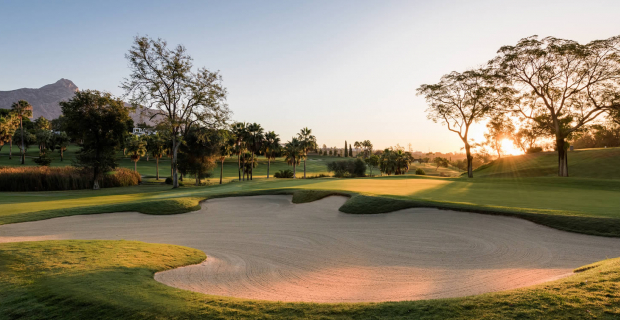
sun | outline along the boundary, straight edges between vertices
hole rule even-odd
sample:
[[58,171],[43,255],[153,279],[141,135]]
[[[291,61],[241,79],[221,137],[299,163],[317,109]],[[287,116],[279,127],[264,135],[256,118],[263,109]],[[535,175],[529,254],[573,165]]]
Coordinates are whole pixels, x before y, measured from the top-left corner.
[[500,141],[502,153],[505,155],[518,155],[523,154],[522,150],[521,150],[516,146],[514,144],[512,140],[508,139],[504,139]]

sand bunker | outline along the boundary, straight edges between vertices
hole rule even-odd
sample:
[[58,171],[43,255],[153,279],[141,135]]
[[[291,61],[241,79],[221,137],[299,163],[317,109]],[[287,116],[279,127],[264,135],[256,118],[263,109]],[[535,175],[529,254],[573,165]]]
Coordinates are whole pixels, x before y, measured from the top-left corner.
[[292,204],[289,196],[260,196],[210,200],[197,212],[168,216],[145,215],[137,213],[121,213],[77,216],[0,226],[0,242],[58,239],[121,239],[182,245],[203,250],[209,257],[204,263],[155,274],[155,279],[170,286],[210,294],[245,298],[287,301],[345,302],[430,299],[470,295],[515,288],[555,279],[572,273],[574,268],[607,258],[620,256],[620,239],[597,237],[559,231],[516,218],[429,209],[409,209],[381,215],[360,215],[344,214],[336,211],[346,198],[332,197],[308,204]]

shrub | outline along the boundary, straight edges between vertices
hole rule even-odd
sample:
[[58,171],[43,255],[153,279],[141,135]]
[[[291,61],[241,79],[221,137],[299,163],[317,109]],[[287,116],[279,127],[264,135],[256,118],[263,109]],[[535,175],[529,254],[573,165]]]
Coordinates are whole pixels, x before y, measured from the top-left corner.
[[[39,167],[8,167],[0,168],[0,191],[52,191],[69,190],[88,189],[92,188],[93,182],[91,172],[80,168],[72,167],[57,167],[53,168],[43,166]],[[103,176],[100,185],[102,187],[111,187],[130,186],[139,184],[141,181],[139,174],[124,168],[119,168]]]
[[543,150],[543,148],[541,147],[530,147],[532,148],[528,148],[526,152],[527,153],[529,154],[534,153],[542,152]]
[[334,176],[339,178],[346,177],[365,177],[366,165],[362,159],[358,158],[354,160],[345,160],[328,162],[327,164],[328,172],[334,172]]
[[285,169],[287,170],[281,170],[277,172],[274,173],[274,177],[277,178],[292,178],[293,176],[293,171],[289,169]]
[[329,175],[323,174],[316,174],[318,175],[314,175],[310,176],[309,174],[306,178],[307,179],[314,179],[319,178],[330,177]]
[[425,175],[425,171],[421,168],[417,168],[419,169],[416,169],[415,174],[418,175]]
[[48,166],[51,164],[52,160],[47,154],[48,153],[41,153],[38,158],[34,158],[33,161],[34,162],[38,165],[41,166]]
[[165,184],[172,185],[173,183],[173,179],[171,177],[167,177],[165,180]]

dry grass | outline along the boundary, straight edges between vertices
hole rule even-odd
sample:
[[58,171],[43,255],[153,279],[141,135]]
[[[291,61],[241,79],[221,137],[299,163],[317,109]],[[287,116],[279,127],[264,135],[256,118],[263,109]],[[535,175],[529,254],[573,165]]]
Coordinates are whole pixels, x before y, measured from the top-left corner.
[[[92,187],[93,181],[91,172],[83,169],[72,167],[4,167],[0,169],[0,191],[50,191],[69,190],[88,189]],[[140,175],[128,169],[123,168],[119,168],[115,171],[104,175],[103,179],[100,183],[101,187],[113,187],[138,185],[141,181]]]

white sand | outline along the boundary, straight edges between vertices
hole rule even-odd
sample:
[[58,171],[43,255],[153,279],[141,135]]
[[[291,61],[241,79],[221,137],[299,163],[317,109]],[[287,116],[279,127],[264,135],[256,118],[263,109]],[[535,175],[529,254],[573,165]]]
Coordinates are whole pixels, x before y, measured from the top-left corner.
[[589,236],[560,231],[515,218],[429,209],[410,209],[380,215],[356,215],[339,213],[337,209],[346,199],[339,196],[307,204],[292,204],[289,196],[258,196],[209,200],[200,211],[178,215],[158,216],[135,213],[120,213],[76,216],[0,226],[0,242],[58,239],[121,239],[182,245],[203,250],[209,257],[204,263],[155,274],[155,279],[170,286],[210,294],[245,298],[287,301],[345,302],[430,299],[463,296],[522,287],[570,275],[574,268],[607,258],[620,257],[620,239]]

